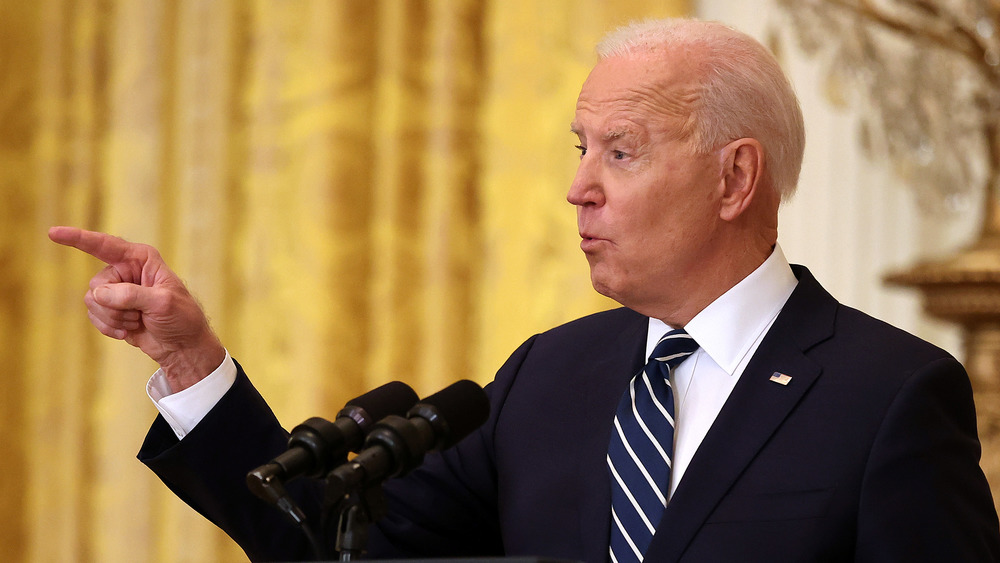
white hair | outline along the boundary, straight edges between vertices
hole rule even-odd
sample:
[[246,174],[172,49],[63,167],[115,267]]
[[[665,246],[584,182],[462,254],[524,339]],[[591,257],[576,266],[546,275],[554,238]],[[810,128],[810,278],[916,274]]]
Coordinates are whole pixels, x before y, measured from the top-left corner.
[[691,110],[694,125],[693,142],[696,150],[708,153],[733,140],[750,137],[758,140],[765,149],[765,170],[782,200],[787,200],[795,191],[801,167],[805,141],[803,117],[794,90],[773,55],[761,44],[750,36],[721,23],[679,18],[636,22],[611,31],[597,46],[597,55],[602,59],[665,48],[675,53],[688,51],[697,53],[695,63],[702,70],[698,94]]

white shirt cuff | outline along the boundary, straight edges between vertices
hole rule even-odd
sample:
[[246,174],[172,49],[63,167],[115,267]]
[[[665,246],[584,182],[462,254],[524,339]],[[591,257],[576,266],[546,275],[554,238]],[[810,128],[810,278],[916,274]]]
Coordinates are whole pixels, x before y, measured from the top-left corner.
[[202,380],[186,389],[173,394],[170,388],[162,369],[156,370],[147,383],[146,389],[149,397],[179,439],[183,439],[204,417],[218,402],[232,386],[236,380],[237,372],[235,364],[227,350],[225,358],[218,368]]

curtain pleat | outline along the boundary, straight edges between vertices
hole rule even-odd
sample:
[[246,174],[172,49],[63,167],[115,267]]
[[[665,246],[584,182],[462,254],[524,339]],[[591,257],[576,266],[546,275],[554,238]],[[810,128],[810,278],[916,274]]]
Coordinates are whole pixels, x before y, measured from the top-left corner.
[[257,1],[0,0],[0,180],[5,202],[0,215],[0,333],[6,369],[0,412],[6,438],[0,441],[0,556],[12,561],[241,561],[246,557],[228,538],[174,497],[133,457],[155,412],[142,387],[156,367],[135,348],[100,336],[88,323],[81,297],[100,262],[46,240],[46,227],[67,223],[155,245],[203,304],[217,332],[288,428],[311,416],[332,417],[346,400],[389,380],[406,380],[424,397],[463,377],[486,383],[512,349],[533,333],[612,304],[594,294],[577,240],[574,209],[564,201],[576,162],[569,126],[578,89],[594,60],[592,45],[606,29],[630,19],[686,13],[686,0],[606,2],[433,0],[360,2],[319,0]]

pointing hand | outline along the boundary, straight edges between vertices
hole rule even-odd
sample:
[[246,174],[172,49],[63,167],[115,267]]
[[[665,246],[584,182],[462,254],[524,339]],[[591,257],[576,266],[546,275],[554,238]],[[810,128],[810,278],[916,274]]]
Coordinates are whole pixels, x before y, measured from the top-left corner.
[[137,347],[162,367],[173,392],[186,389],[215,370],[225,358],[225,350],[210,326],[203,310],[181,281],[167,266],[156,249],[149,245],[132,243],[111,235],[69,227],[54,227],[49,230],[49,238],[57,243],[76,248],[108,264],[92,278],[84,300],[92,323],[101,333]]

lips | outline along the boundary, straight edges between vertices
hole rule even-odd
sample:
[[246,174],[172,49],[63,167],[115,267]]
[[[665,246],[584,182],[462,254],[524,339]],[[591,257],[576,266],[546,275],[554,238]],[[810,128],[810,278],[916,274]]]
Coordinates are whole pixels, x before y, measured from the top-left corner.
[[580,233],[581,241],[580,245],[582,250],[586,252],[596,249],[603,244],[611,242],[606,239],[594,235],[590,233]]

